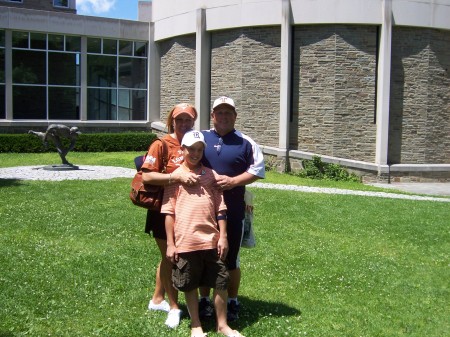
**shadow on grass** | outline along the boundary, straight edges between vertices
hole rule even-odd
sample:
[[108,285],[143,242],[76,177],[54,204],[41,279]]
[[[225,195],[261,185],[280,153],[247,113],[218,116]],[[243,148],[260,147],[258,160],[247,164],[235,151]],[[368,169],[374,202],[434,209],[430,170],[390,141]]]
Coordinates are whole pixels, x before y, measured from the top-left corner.
[[[241,330],[256,323],[261,319],[265,317],[278,317],[301,316],[301,311],[295,308],[289,306],[284,303],[266,301],[251,299],[240,295],[239,300],[241,307],[238,320],[234,322],[229,322],[230,327],[234,329]],[[213,318],[202,322],[202,325],[205,332],[211,331],[215,331],[216,325],[215,319]]]
[[14,334],[10,332],[6,332],[0,331],[0,337],[14,337]]
[[[6,179],[0,178],[0,188],[2,187],[6,187],[19,186],[23,184],[23,181],[19,179]],[[2,337],[1,333],[0,336],[1,337]]]

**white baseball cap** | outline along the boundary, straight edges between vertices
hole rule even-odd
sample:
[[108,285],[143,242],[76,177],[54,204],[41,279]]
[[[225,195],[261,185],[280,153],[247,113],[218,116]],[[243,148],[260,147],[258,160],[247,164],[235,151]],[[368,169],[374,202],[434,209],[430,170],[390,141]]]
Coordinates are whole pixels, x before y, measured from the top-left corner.
[[230,106],[234,109],[235,109],[235,105],[234,100],[226,96],[222,96],[218,98],[214,101],[213,108],[213,110],[218,106],[222,104],[226,104]]
[[206,148],[206,142],[205,142],[203,134],[199,131],[191,130],[184,134],[181,145],[184,146],[189,147],[196,143],[197,142],[202,142]]

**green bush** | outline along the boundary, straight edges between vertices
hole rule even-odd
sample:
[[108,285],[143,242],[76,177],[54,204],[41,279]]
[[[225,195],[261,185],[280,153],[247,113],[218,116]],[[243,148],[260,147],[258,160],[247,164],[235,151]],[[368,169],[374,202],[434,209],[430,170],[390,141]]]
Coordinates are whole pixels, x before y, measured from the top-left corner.
[[[139,132],[126,132],[124,133],[95,133],[89,134],[83,133],[78,136],[75,147],[72,151],[77,152],[112,152],[135,151],[146,151],[150,145],[157,136],[153,133]],[[0,134],[0,153],[27,153],[56,152],[55,145],[49,142],[47,149],[38,137],[30,134]],[[69,139],[62,138],[62,142],[65,147],[69,147]]]
[[360,182],[360,178],[356,175],[348,172],[345,168],[338,164],[324,163],[319,156],[313,156],[312,160],[302,160],[302,164],[304,169],[298,172],[291,174],[304,178],[317,179],[321,179],[339,181],[349,181]]

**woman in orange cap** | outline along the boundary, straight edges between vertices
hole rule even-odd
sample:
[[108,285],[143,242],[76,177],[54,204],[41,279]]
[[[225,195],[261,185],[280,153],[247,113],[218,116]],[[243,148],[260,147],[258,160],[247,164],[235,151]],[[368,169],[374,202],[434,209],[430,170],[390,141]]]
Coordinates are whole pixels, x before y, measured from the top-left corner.
[[[185,184],[194,184],[198,182],[198,176],[190,172],[186,172],[183,174],[172,174],[173,171],[181,165],[184,159],[181,149],[181,141],[185,133],[193,128],[196,119],[198,114],[194,106],[184,103],[175,105],[168,114],[167,122],[168,134],[160,138],[167,144],[168,154],[168,159],[166,168],[163,173],[163,145],[161,141],[156,141],[151,144],[142,166],[143,176],[144,183],[167,186],[175,182]],[[152,211],[148,210],[147,216],[145,232],[149,233],[152,232],[161,253],[161,261],[157,269],[155,289],[148,306],[148,310],[159,310],[168,312],[168,316],[165,323],[169,328],[174,328],[179,325],[181,314],[178,304],[178,293],[173,287],[171,279],[171,273],[172,267],[170,261],[166,259],[167,241],[165,226],[165,215],[157,211]],[[167,294],[169,304],[165,299],[165,294]]]

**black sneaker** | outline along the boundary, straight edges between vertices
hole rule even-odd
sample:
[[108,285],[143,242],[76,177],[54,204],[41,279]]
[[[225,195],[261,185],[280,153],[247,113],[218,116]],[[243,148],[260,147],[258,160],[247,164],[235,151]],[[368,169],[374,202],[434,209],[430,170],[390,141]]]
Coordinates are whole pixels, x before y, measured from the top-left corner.
[[230,322],[235,321],[239,318],[238,314],[240,309],[240,304],[236,303],[238,302],[234,300],[232,300],[228,303],[227,308],[227,320]]
[[200,319],[208,319],[212,317],[214,313],[214,310],[211,302],[205,298],[202,298],[199,302],[199,315]]

